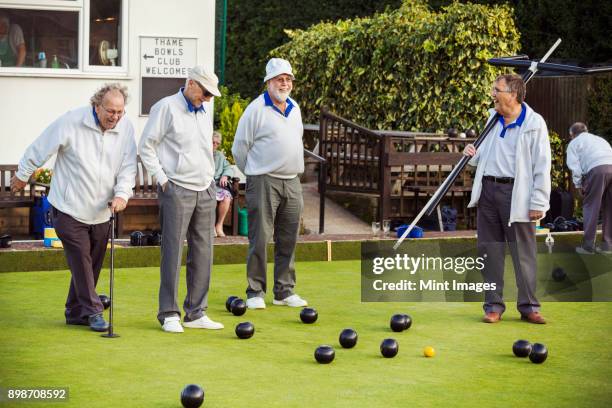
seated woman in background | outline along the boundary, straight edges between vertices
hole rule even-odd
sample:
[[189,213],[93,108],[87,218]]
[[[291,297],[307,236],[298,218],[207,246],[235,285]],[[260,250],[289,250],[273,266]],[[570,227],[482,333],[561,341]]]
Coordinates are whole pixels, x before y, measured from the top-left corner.
[[223,230],[223,222],[229,210],[231,202],[233,198],[230,190],[231,186],[229,181],[233,174],[230,165],[223,152],[218,150],[221,143],[221,134],[216,130],[213,134],[213,151],[215,167],[215,173],[214,177],[217,188],[216,196],[217,202],[217,219],[215,227],[216,236],[225,237]]

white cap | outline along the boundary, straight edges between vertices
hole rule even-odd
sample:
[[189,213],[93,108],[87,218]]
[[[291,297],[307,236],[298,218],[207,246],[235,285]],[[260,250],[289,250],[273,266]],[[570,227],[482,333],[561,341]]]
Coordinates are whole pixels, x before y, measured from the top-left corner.
[[217,86],[218,84],[218,78],[213,72],[208,70],[202,66],[196,66],[189,70],[188,77],[190,79],[196,81],[201,85],[209,92],[215,96],[219,97],[221,94]]
[[264,79],[264,83],[271,79],[277,76],[282,74],[286,74],[290,75],[294,80],[295,78],[292,72],[292,68],[290,64],[287,60],[279,58],[271,58],[268,62],[266,66],[266,75]]

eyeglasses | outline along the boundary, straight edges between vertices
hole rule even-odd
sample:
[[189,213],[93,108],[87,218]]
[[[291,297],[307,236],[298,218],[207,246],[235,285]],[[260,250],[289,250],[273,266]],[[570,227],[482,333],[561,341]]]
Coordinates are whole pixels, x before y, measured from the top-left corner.
[[194,80],[193,82],[196,83],[201,90],[203,94],[204,97],[210,97],[214,96],[214,95],[204,88],[199,82]]
[[120,117],[124,115],[125,114],[125,110],[120,111],[116,111],[111,109],[106,108],[102,105],[98,105],[110,116],[116,116]]
[[493,95],[495,95],[499,93],[512,93],[512,91],[508,89],[504,90],[502,90],[496,87],[493,87],[491,92],[492,92]]

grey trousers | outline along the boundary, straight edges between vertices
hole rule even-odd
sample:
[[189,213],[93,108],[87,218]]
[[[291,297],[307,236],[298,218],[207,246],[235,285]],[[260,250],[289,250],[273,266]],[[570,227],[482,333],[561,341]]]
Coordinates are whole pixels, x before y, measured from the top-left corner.
[[214,183],[206,190],[198,192],[186,189],[169,181],[165,192],[158,186],[158,193],[160,209],[160,223],[162,230],[159,302],[158,320],[163,324],[164,318],[181,314],[177,303],[179,279],[184,241],[187,237],[188,249],[186,267],[186,274],[187,292],[183,305],[185,313],[184,321],[190,321],[197,320],[205,314],[212,266],[212,258],[213,228],[215,219],[216,199],[216,192]]
[[248,212],[248,224],[249,248],[247,260],[247,274],[248,286],[246,292],[248,298],[255,297],[264,297],[267,289],[267,244],[273,234],[275,246],[274,263],[274,283],[273,292],[276,300],[281,300],[293,294],[296,281],[294,258],[296,245],[303,206],[302,188],[298,177],[291,179],[280,179],[265,175],[247,176],[246,197]]
[[595,248],[596,231],[600,211],[602,211],[603,225],[603,240],[601,248],[605,250],[612,250],[612,165],[602,165],[591,169],[584,178],[583,185],[584,198],[583,201],[583,211],[584,231],[583,246],[591,250]]
[[515,222],[508,226],[513,184],[501,184],[491,181],[483,180],[483,188],[478,204],[477,220],[478,248],[479,256],[485,257],[483,272],[484,282],[495,283],[497,289],[485,291],[485,301],[483,308],[486,313],[493,312],[503,313],[505,309],[505,304],[503,300],[505,249],[507,241],[509,247],[514,267],[516,283],[518,289],[517,308],[521,314],[526,314],[540,310],[540,305],[536,298],[536,274],[537,270],[536,257],[537,251],[535,231],[535,224],[531,222]]

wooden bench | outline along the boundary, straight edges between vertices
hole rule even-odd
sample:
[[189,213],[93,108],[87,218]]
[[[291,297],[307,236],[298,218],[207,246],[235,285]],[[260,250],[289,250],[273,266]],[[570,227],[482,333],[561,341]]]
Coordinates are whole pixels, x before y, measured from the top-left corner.
[[28,187],[17,193],[12,193],[10,186],[10,179],[14,176],[18,169],[18,165],[13,164],[9,165],[0,165],[0,209],[23,208],[29,208],[28,223],[28,232],[31,236],[34,233],[33,229],[34,225],[33,219],[34,213],[32,210],[36,203],[36,199],[48,194],[49,185],[36,182],[30,180]]
[[8,208],[31,207],[34,205],[34,196],[30,194],[30,190],[25,189],[17,193],[12,193],[10,186],[10,180],[15,174],[18,168],[18,165],[0,165],[0,208]]
[[[134,193],[126,205],[130,208],[145,207],[158,207],[157,179],[150,174],[142,162],[140,156],[137,157],[137,173],[135,182]],[[229,214],[226,216],[225,225],[230,225],[232,230],[232,235],[237,235],[238,231],[238,213],[233,201]],[[117,236],[125,235],[125,214],[118,213],[117,220]],[[235,190],[240,191],[240,184],[238,178],[233,178],[232,183]]]

